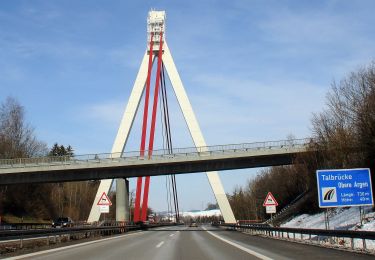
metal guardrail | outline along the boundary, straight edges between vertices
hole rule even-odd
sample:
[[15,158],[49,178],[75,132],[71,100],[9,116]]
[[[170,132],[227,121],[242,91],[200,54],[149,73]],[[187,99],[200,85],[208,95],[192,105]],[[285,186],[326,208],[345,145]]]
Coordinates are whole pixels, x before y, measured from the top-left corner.
[[8,253],[13,253],[20,249],[27,248],[33,248],[47,245],[47,246],[69,241],[72,239],[75,240],[83,239],[91,237],[114,235],[137,230],[145,230],[149,228],[154,228],[164,226],[178,225],[175,223],[167,223],[130,225],[124,222],[113,222],[95,223],[92,224],[101,224],[104,226],[89,226],[65,228],[31,229],[33,230],[8,230],[0,231],[0,258],[7,256]]
[[15,230],[20,230],[39,229],[44,229],[49,228],[51,227],[51,223],[36,223],[29,222],[31,223],[1,223],[0,226],[0,230],[10,230],[8,229]]
[[91,226],[78,227],[58,228],[34,229],[30,229],[4,230],[0,231],[0,241],[12,240],[17,239],[33,238],[49,236],[62,235],[82,233],[91,232],[101,232],[106,231],[122,233],[127,232],[133,230],[137,230],[167,226],[175,225],[176,224],[166,223],[143,225],[127,225],[120,223],[108,226],[93,227]]
[[[158,161],[177,157],[200,156],[204,156],[216,154],[221,154],[253,151],[277,149],[287,149],[304,148],[313,142],[313,139],[309,138],[299,139],[275,141],[260,142],[236,144],[220,145],[199,147],[175,148],[171,151],[163,149],[152,151],[152,156],[140,156],[140,151],[136,151],[120,153],[111,153],[89,154],[73,156],[61,156],[39,157],[27,158],[5,159],[0,159],[0,169],[19,168],[43,166],[57,166],[67,164],[98,163],[104,163],[120,161],[119,160],[133,162],[131,161],[147,160]],[[146,150],[144,154],[148,154]]]
[[[308,229],[293,228],[279,227],[272,227],[266,224],[250,224],[246,225],[228,224],[221,224],[220,226],[244,232],[249,232],[252,234],[260,234],[271,237],[282,238],[291,240],[296,241],[306,242],[307,241],[313,243],[313,244],[324,245],[328,243],[328,245],[335,245],[338,247],[347,248],[353,250],[358,249],[358,246],[356,246],[355,240],[360,240],[364,251],[368,251],[366,244],[366,240],[370,240],[375,241],[375,231],[365,231],[343,230]],[[374,253],[373,250],[369,252]]]
[[34,238],[50,236],[61,235],[73,234],[89,232],[115,231],[122,230],[133,230],[140,229],[140,226],[107,226],[105,227],[83,227],[61,228],[36,229],[24,230],[12,230],[0,231],[0,241],[1,241],[30,238]]

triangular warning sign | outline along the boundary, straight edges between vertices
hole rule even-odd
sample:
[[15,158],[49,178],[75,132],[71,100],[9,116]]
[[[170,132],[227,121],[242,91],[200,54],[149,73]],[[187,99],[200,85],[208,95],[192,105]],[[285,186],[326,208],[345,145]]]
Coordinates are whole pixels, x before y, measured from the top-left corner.
[[268,193],[265,200],[263,204],[263,206],[278,206],[278,203],[273,196],[271,192],[268,192]]
[[106,206],[111,206],[112,204],[112,203],[108,197],[104,191],[100,198],[97,204],[97,205]]

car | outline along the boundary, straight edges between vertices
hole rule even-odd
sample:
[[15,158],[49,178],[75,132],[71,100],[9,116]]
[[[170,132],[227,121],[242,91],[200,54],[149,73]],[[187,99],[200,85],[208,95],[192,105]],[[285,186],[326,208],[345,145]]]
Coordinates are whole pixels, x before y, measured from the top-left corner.
[[57,228],[72,227],[74,224],[73,220],[69,217],[59,217],[59,218],[53,221],[52,223],[52,227]]
[[189,226],[190,227],[198,227],[197,223],[195,222],[191,222]]

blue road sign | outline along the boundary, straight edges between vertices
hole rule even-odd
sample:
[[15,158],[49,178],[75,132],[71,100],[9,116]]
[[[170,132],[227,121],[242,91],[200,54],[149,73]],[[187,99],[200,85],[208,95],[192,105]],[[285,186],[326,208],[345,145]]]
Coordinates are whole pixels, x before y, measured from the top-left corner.
[[319,202],[319,207],[323,208],[334,207],[356,206],[373,205],[373,200],[371,178],[369,169],[345,169],[341,170],[317,170],[317,178]]

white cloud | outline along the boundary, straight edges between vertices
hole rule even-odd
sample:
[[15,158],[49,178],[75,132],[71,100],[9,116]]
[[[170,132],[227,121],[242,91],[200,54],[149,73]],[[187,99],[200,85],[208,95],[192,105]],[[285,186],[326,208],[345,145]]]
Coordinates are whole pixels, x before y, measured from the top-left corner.
[[[121,66],[128,67],[135,69],[138,69],[142,61],[143,56],[145,52],[140,51],[140,48],[136,46],[126,45],[121,47],[112,49],[108,51],[108,55],[112,62],[116,64],[120,64]],[[144,46],[144,50],[146,50],[146,43]]]
[[125,106],[124,102],[116,101],[108,101],[101,103],[93,104],[81,110],[80,117],[84,117],[98,122],[98,125],[105,125],[109,124],[111,128],[112,127],[118,125],[121,119]]
[[323,12],[305,12],[295,13],[285,9],[282,11],[279,10],[273,13],[267,20],[263,20],[259,25],[262,30],[271,40],[289,44],[291,43],[318,44],[324,44],[336,42],[337,40],[346,38],[351,29],[354,26],[342,17],[331,13],[327,14]]
[[207,134],[212,144],[217,144],[221,142],[258,141],[263,140],[258,138],[264,138],[264,140],[270,140],[284,138],[291,133],[301,137],[308,135],[309,121],[312,112],[318,112],[323,106],[325,92],[325,88],[320,86],[316,86],[308,82],[279,80],[275,81],[270,80],[261,82],[230,76],[201,75],[194,78],[193,81],[196,85],[201,86],[200,93],[194,93],[191,97],[193,105],[202,126]]

